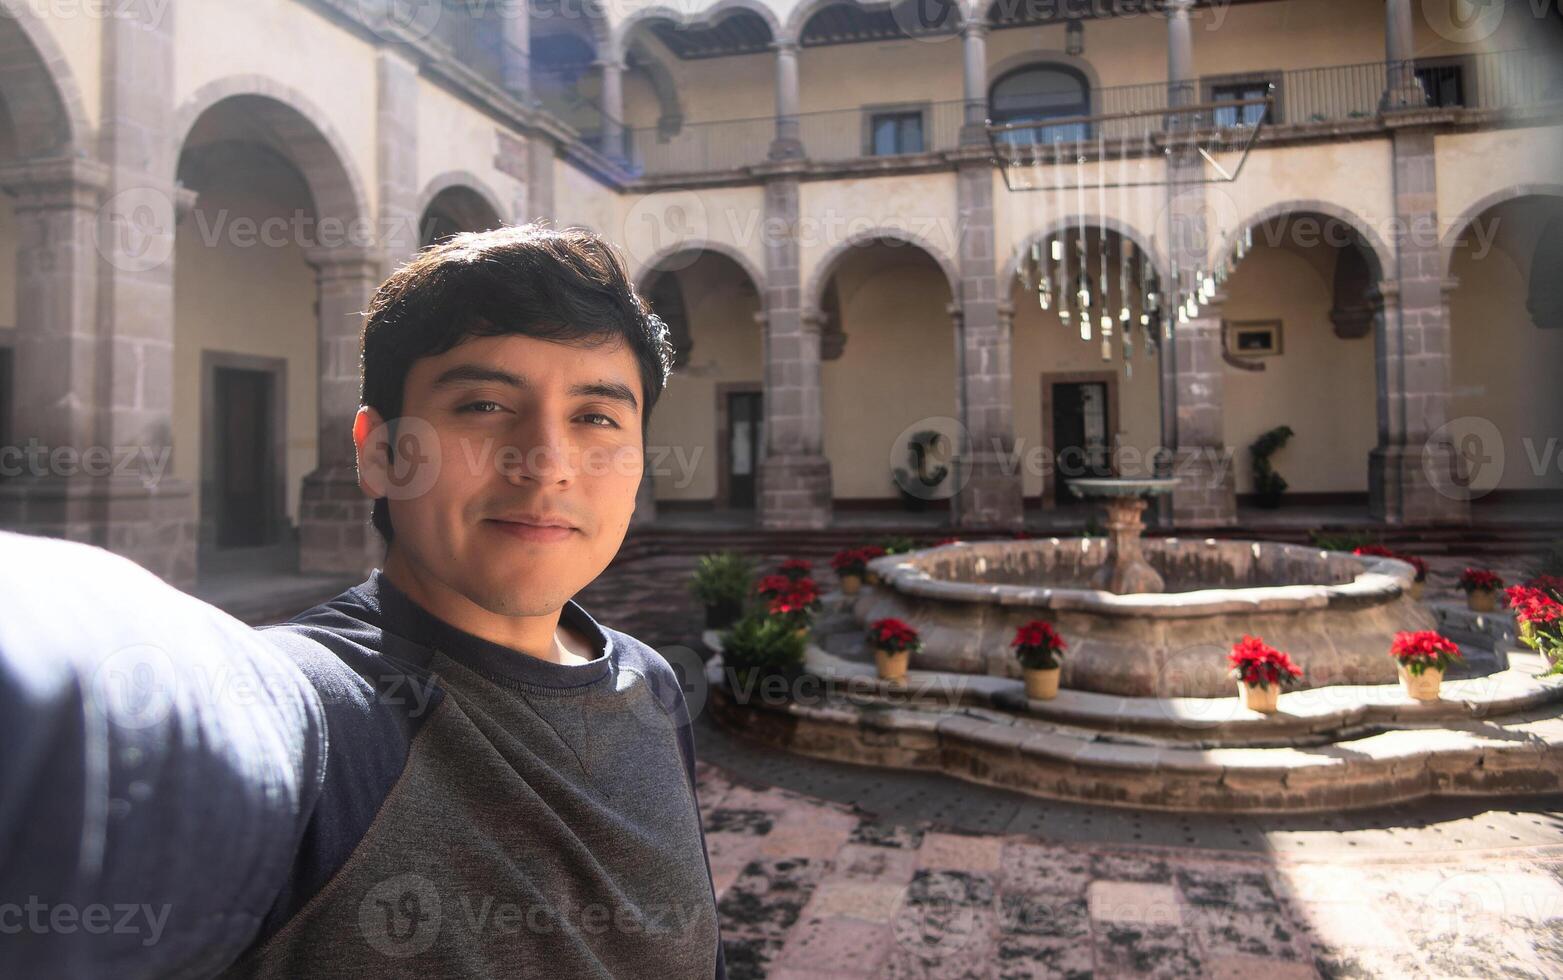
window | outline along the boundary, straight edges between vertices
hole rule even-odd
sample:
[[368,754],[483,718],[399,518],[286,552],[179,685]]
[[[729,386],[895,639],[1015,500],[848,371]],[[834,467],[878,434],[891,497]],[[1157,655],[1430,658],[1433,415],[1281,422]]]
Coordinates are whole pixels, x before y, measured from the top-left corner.
[[[1085,116],[1090,114],[1089,84],[1084,76],[1073,68],[1057,65],[1031,65],[1008,72],[995,81],[989,93],[989,118],[997,125]],[[1016,128],[1005,132],[1001,138],[1011,142],[1027,144],[1080,140],[1091,136],[1088,125],[1081,121],[1063,124]]]
[[877,156],[924,152],[923,127],[923,113],[917,109],[908,111],[876,112],[870,115],[870,155]]
[[1428,105],[1435,107],[1460,107],[1466,104],[1465,99],[1463,73],[1460,64],[1419,65],[1415,69],[1415,75],[1427,97]]
[[[1263,79],[1216,84],[1211,87],[1209,98],[1210,102],[1241,102],[1247,100],[1264,98],[1269,92],[1270,85]],[[1247,105],[1227,107],[1216,107],[1212,112],[1212,122],[1218,127],[1255,126],[1264,118],[1265,105],[1256,103]]]

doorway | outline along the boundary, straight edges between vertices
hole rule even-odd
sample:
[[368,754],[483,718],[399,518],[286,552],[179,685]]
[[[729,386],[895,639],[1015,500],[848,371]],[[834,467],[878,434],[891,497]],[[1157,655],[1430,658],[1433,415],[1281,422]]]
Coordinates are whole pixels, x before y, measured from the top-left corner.
[[719,410],[722,416],[722,465],[719,497],[722,504],[733,509],[754,510],[757,505],[757,480],[759,463],[765,456],[765,432],[762,391],[747,386],[741,389],[728,389],[721,392]]
[[202,564],[221,556],[244,554],[251,561],[263,551],[285,549],[289,542],[285,507],[286,385],[285,364],[283,360],[207,351],[203,353],[204,368],[201,521]]
[[1099,375],[1062,375],[1044,376],[1044,429],[1050,436],[1052,472],[1044,487],[1044,503],[1054,506],[1078,501],[1068,487],[1074,479],[1109,477],[1113,475],[1112,452],[1114,427],[1116,423],[1116,379],[1110,374]]

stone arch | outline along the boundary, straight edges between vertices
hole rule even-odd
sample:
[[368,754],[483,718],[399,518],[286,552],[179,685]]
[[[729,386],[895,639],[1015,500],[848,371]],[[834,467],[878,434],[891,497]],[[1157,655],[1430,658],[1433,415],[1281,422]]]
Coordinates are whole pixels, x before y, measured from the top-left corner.
[[86,155],[91,130],[78,83],[62,50],[31,6],[22,0],[0,0],[0,91],[5,91],[17,140],[16,154],[23,158],[54,155],[75,156]]
[[662,4],[656,4],[637,9],[612,28],[605,54],[622,61],[629,50],[631,38],[636,28],[657,20],[667,20],[677,27],[713,26],[729,15],[742,11],[756,15],[765,23],[774,41],[781,37],[782,27],[773,10],[761,0],[718,0],[710,5],[693,12]]
[[1018,69],[1030,66],[1055,66],[1070,69],[1082,75],[1087,83],[1087,96],[1091,114],[1101,112],[1100,96],[1101,84],[1099,75],[1094,65],[1087,59],[1069,54],[1060,49],[1029,49],[1008,56],[988,66],[984,89],[984,100],[988,99],[994,83],[1007,74]]
[[1396,251],[1371,226],[1355,213],[1336,204],[1314,199],[1294,199],[1269,205],[1241,220],[1220,243],[1220,249],[1213,254],[1217,256],[1230,254],[1245,230],[1256,228],[1277,218],[1314,213],[1340,222],[1353,230],[1368,249],[1368,254],[1376,268],[1372,269],[1374,282],[1394,276],[1397,268]]
[[734,246],[724,243],[712,241],[685,241],[667,247],[657,252],[634,271],[633,280],[638,290],[645,290],[654,275],[666,271],[662,267],[674,259],[687,257],[692,260],[702,251],[720,255],[734,262],[748,277],[760,295],[764,296],[765,278],[753,261]]
[[176,113],[174,129],[181,154],[197,122],[209,111],[232,99],[254,99],[254,108],[279,142],[279,147],[302,174],[309,188],[318,218],[330,217],[347,222],[367,218],[371,214],[363,185],[346,145],[323,112],[301,93],[264,75],[241,75],[219,79],[202,86]]
[[[897,7],[903,0],[801,0],[789,14],[778,40],[784,39],[795,42],[801,41],[803,33],[809,21],[816,13],[830,6],[850,6],[865,11],[878,11]],[[950,9],[956,14],[957,24],[965,24],[971,14],[965,3],[952,3]]]
[[852,249],[879,243],[891,243],[920,250],[935,262],[944,273],[952,300],[958,303],[961,298],[961,281],[957,265],[946,253],[924,237],[915,233],[895,228],[880,228],[856,234],[832,247],[824,256],[811,274],[803,296],[806,310],[819,311],[823,306],[825,290],[843,260]]
[[491,187],[474,174],[463,170],[451,170],[437,176],[427,183],[418,198],[416,213],[421,221],[437,198],[446,191],[461,190],[469,192],[491,211],[494,219],[501,224],[509,222],[508,211],[500,202],[500,198]]
[[[1156,274],[1165,282],[1169,280],[1170,265],[1163,255],[1153,248],[1149,238],[1132,225],[1116,217],[1088,214],[1083,217],[1083,224],[1089,228],[1100,228],[1111,231],[1132,242],[1141,254],[1150,256],[1155,265]],[[1033,244],[1041,242],[1052,236],[1081,226],[1082,222],[1075,216],[1051,221],[1038,230],[1026,236],[1010,254],[1006,263],[996,271],[1000,282],[1007,282],[1017,263]]]
[[1563,202],[1563,184],[1545,183],[1530,183],[1517,185],[1490,193],[1467,207],[1451,225],[1442,239],[1440,268],[1443,277],[1447,279],[1451,274],[1453,259],[1462,238],[1473,223],[1489,210],[1516,199],[1535,196],[1557,198]]
[[626,63],[626,70],[638,70],[645,75],[655,95],[660,110],[657,125],[658,135],[669,136],[675,134],[682,128],[683,120],[682,105],[674,78],[666,66],[641,43],[633,42],[627,47],[628,55],[633,56],[634,62],[633,66]]

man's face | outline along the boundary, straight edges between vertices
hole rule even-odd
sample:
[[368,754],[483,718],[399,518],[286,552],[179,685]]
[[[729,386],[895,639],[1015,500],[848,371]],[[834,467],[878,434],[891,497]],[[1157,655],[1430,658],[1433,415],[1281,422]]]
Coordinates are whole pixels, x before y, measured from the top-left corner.
[[[643,470],[641,419],[644,404],[637,359],[622,341],[590,349],[509,334],[469,339],[444,354],[415,361],[406,378],[392,466],[385,468],[381,420],[372,409],[361,409],[356,431],[361,481],[368,496],[387,496],[394,537],[391,547],[424,578],[435,580],[492,613],[513,616],[547,615],[605,570],[624,540]],[[521,523],[528,518],[562,518],[574,527],[541,529]]]

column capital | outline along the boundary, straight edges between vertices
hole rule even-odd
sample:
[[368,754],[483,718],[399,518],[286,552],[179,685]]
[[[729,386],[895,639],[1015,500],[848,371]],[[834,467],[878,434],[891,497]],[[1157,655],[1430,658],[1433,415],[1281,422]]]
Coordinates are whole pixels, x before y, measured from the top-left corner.
[[1194,0],[1166,0],[1165,4],[1166,12],[1169,17],[1180,16],[1187,16],[1194,4]]
[[753,320],[762,330],[768,327],[769,315],[763,310],[758,310],[753,315]]
[[1457,289],[1460,285],[1461,281],[1458,277],[1452,276],[1446,276],[1440,282],[1441,291],[1446,299],[1450,293]]
[[952,320],[958,329],[964,324],[964,306],[958,301],[953,301],[945,305],[945,310]]
[[322,278],[355,278],[378,279],[385,259],[384,253],[379,247],[352,244],[337,246],[309,246],[304,249],[304,259]]
[[782,37],[775,40],[770,44],[770,48],[778,54],[797,55],[801,48],[801,44],[798,40],[788,37]]
[[110,169],[102,163],[81,157],[55,157],[17,161],[0,166],[0,189],[17,199],[17,207],[24,209],[35,208],[97,208],[110,183]]
[[1006,329],[1012,329],[1015,310],[1014,306],[1008,299],[1001,299],[996,304],[996,310],[998,323],[1001,328]]
[[960,33],[963,38],[970,37],[976,37],[983,38],[987,37],[991,30],[991,26],[984,18],[974,17],[963,22],[960,28]]
[[610,69],[620,73],[626,70],[626,65],[623,60],[614,58],[600,58],[592,61],[592,67],[606,71]]
[[812,308],[806,308],[799,312],[799,320],[801,328],[807,333],[820,334],[829,319],[823,311]]

